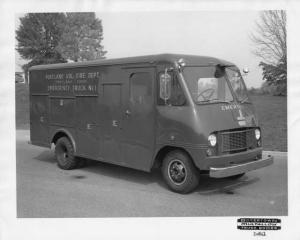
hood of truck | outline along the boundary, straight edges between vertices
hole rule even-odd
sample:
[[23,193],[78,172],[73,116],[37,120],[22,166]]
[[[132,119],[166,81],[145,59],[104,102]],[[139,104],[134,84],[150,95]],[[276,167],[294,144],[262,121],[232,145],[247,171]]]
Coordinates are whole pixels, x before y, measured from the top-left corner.
[[199,128],[200,132],[208,134],[217,131],[232,129],[247,127],[254,127],[258,125],[257,119],[254,112],[254,108],[252,104],[248,103],[239,104],[237,103],[212,103],[214,104],[209,104],[195,105],[196,109],[195,113],[198,120],[199,125],[200,129]]
[[253,127],[257,126],[257,119],[254,113],[254,108],[252,104],[246,103],[242,104],[232,103],[210,103],[212,104],[193,105],[196,107],[189,107],[185,106],[179,107],[167,107],[169,106],[158,107],[158,119],[157,130],[158,134],[157,141],[159,143],[164,143],[169,141],[173,142],[196,143],[205,143],[206,145],[208,135],[214,132],[218,131],[241,128],[248,127]]

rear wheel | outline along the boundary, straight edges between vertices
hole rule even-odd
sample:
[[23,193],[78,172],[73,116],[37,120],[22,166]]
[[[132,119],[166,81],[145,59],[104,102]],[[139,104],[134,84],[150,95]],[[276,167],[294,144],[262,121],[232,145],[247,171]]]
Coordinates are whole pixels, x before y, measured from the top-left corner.
[[58,165],[61,169],[68,170],[70,170],[76,168],[77,163],[76,159],[74,155],[74,149],[72,144],[68,138],[66,137],[62,137],[57,140],[55,148],[55,153]]
[[182,193],[189,193],[197,187],[199,183],[199,173],[189,156],[184,152],[179,150],[175,150],[167,154],[163,161],[162,168],[162,174],[169,188],[175,192]]

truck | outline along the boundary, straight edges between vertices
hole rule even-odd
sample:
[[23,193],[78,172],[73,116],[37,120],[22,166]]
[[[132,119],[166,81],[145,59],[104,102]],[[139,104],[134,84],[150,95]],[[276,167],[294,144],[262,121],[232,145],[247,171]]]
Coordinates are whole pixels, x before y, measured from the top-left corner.
[[243,75],[235,64],[213,57],[177,54],[160,54],[156,55],[79,62],[32,66],[29,70],[30,87],[30,144],[54,149],[58,167],[67,170],[83,167],[89,159],[118,165],[148,172],[160,167],[165,184],[173,191],[180,193],[189,193],[199,185],[201,174],[207,174],[212,178],[239,178],[247,172],[273,164],[273,156],[262,154],[262,135],[253,104],[248,94]]

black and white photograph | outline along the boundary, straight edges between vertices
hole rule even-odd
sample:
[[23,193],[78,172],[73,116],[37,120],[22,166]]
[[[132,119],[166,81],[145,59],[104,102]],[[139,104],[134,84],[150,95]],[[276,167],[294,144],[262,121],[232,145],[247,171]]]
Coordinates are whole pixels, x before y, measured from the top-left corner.
[[[249,7],[242,1],[236,1],[240,6],[228,3],[198,4],[194,1],[161,1],[123,2],[115,0],[110,3],[106,1],[84,1],[76,6],[68,1],[60,8],[57,1],[41,3],[34,7],[23,4],[2,4],[9,8],[9,46],[0,49],[4,57],[10,53],[9,70],[10,83],[1,89],[3,112],[9,115],[2,125],[1,143],[7,159],[3,165],[3,193],[1,203],[1,227],[5,239],[17,239],[25,234],[28,228],[36,224],[37,229],[27,231],[29,238],[62,238],[69,237],[101,239],[138,238],[184,238],[198,239],[203,236],[211,238],[234,237],[249,239],[260,237],[297,239],[300,233],[295,224],[299,208],[299,183],[296,138],[299,127],[299,84],[295,84],[299,61],[290,47],[296,45],[294,22],[289,21],[297,16],[296,3],[292,1],[264,5],[261,1],[254,1],[258,6]],[[7,98],[11,104],[3,105]],[[5,141],[4,135],[12,137]]]

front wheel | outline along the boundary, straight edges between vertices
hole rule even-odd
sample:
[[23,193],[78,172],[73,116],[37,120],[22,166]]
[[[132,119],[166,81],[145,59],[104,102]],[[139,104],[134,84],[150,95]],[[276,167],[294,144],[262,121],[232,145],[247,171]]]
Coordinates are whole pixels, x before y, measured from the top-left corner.
[[199,173],[189,156],[184,152],[179,150],[175,150],[167,154],[163,161],[162,168],[162,174],[169,188],[175,192],[182,193],[189,193],[197,187],[199,183]]

